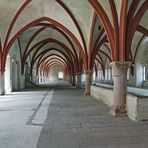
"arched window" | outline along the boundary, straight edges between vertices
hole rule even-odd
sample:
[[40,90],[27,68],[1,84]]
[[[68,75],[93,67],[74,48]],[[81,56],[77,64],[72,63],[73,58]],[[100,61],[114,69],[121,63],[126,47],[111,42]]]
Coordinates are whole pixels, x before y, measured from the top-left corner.
[[144,65],[143,64],[142,69],[143,81],[146,81],[146,66]]
[[58,79],[61,80],[65,77],[64,76],[63,72],[59,72],[58,75]]
[[111,80],[111,68],[108,68],[108,80]]
[[131,79],[130,78],[130,68],[128,68],[127,73],[127,80]]

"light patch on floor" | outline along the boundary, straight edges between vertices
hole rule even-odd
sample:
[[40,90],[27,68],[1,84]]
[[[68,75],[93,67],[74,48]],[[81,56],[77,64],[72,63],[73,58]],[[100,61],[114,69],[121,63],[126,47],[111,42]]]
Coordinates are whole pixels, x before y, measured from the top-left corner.
[[13,93],[9,95],[4,96],[0,96],[0,148],[36,148],[36,145],[42,129],[42,125],[43,125],[46,118],[47,113],[50,102],[53,94],[53,90],[47,90],[43,89],[45,90],[36,90]]

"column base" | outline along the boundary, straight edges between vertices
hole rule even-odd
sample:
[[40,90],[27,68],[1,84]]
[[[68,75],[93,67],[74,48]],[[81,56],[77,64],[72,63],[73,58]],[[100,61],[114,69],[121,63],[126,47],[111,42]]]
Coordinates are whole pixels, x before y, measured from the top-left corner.
[[84,92],[85,97],[86,96],[90,96],[90,92]]
[[126,105],[113,105],[110,110],[109,113],[111,115],[114,117],[122,117],[127,115]]

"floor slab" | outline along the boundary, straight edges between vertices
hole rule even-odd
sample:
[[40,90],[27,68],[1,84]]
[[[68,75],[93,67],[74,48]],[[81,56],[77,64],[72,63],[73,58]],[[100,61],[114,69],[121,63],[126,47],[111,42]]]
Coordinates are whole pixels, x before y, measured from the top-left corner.
[[36,145],[38,141],[42,127],[46,118],[47,114],[48,107],[52,97],[53,91],[54,90],[48,89],[39,89],[37,90],[27,90],[20,92],[15,92],[8,95],[2,96],[0,98],[0,148],[36,148]]
[[67,87],[67,85],[60,87],[60,83],[57,84],[57,89],[55,88],[54,94],[52,99],[48,110],[48,114],[41,133],[37,146],[37,148],[79,148],[114,148],[118,147],[125,148],[133,148],[137,147],[142,148],[147,148],[148,143],[147,139],[148,139],[148,121],[142,122],[137,122],[131,121],[128,117],[118,118],[114,118],[108,114],[109,110],[107,106],[95,99],[89,96],[83,96],[84,90],[82,90],[70,87]]
[[83,95],[84,91],[85,90],[76,88],[63,81],[58,81],[57,83],[53,83],[46,85],[46,89],[44,88],[40,88],[31,90],[27,90],[22,92],[15,92],[9,95],[3,96],[0,97],[0,148],[99,148],[148,148],[148,121],[135,122],[130,120],[128,117],[118,118],[114,118],[108,114],[109,109],[106,105],[92,97]]

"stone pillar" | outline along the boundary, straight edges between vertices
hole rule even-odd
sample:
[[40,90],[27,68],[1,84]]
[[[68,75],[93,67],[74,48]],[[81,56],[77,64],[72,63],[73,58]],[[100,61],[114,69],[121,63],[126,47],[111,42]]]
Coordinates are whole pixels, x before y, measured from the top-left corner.
[[72,84],[74,87],[76,82],[75,81],[75,74],[73,74],[72,77]]
[[12,89],[13,91],[16,90],[14,91],[18,90],[18,84],[17,86],[18,82],[18,77],[17,68],[18,64],[17,66],[17,61],[16,61],[12,59],[11,62],[12,67],[11,65],[12,69],[11,68],[12,81]]
[[77,74],[76,75],[76,86],[79,88],[81,88],[81,74],[79,73]]
[[5,94],[9,94],[12,90],[12,78],[11,67],[12,69],[11,64],[11,60],[10,55],[8,55],[6,61],[6,67],[5,68],[6,70],[4,74],[5,76],[4,75],[5,79]]
[[72,75],[69,75],[69,83],[72,84]]
[[64,74],[63,79],[64,81],[68,81],[68,76],[65,76]]
[[21,74],[20,81],[20,90],[24,89],[25,87],[25,74],[23,74],[22,76]]
[[83,94],[87,95],[90,95],[90,88],[92,81],[92,77],[93,71],[91,70],[85,72],[86,77],[85,88],[85,93]]
[[98,76],[96,76],[95,79],[95,83],[99,82],[98,81]]
[[5,84],[4,81],[5,83],[4,79],[5,81],[4,75],[5,74],[1,75],[0,76],[0,95],[4,95],[5,93]]
[[41,74],[41,82],[43,82],[43,77],[44,79],[43,73],[42,71]]
[[36,84],[40,83],[39,82],[39,75],[37,75],[36,78]]
[[112,74],[114,82],[114,103],[109,113],[114,116],[120,116],[125,115],[126,111],[126,100],[127,84],[127,69],[130,67],[131,63],[132,62],[122,62],[124,63],[117,62],[113,62],[109,65],[112,67]]
[[40,71],[38,74],[38,80],[40,84],[41,80]]
[[66,75],[65,78],[66,81],[70,83],[70,75]]

